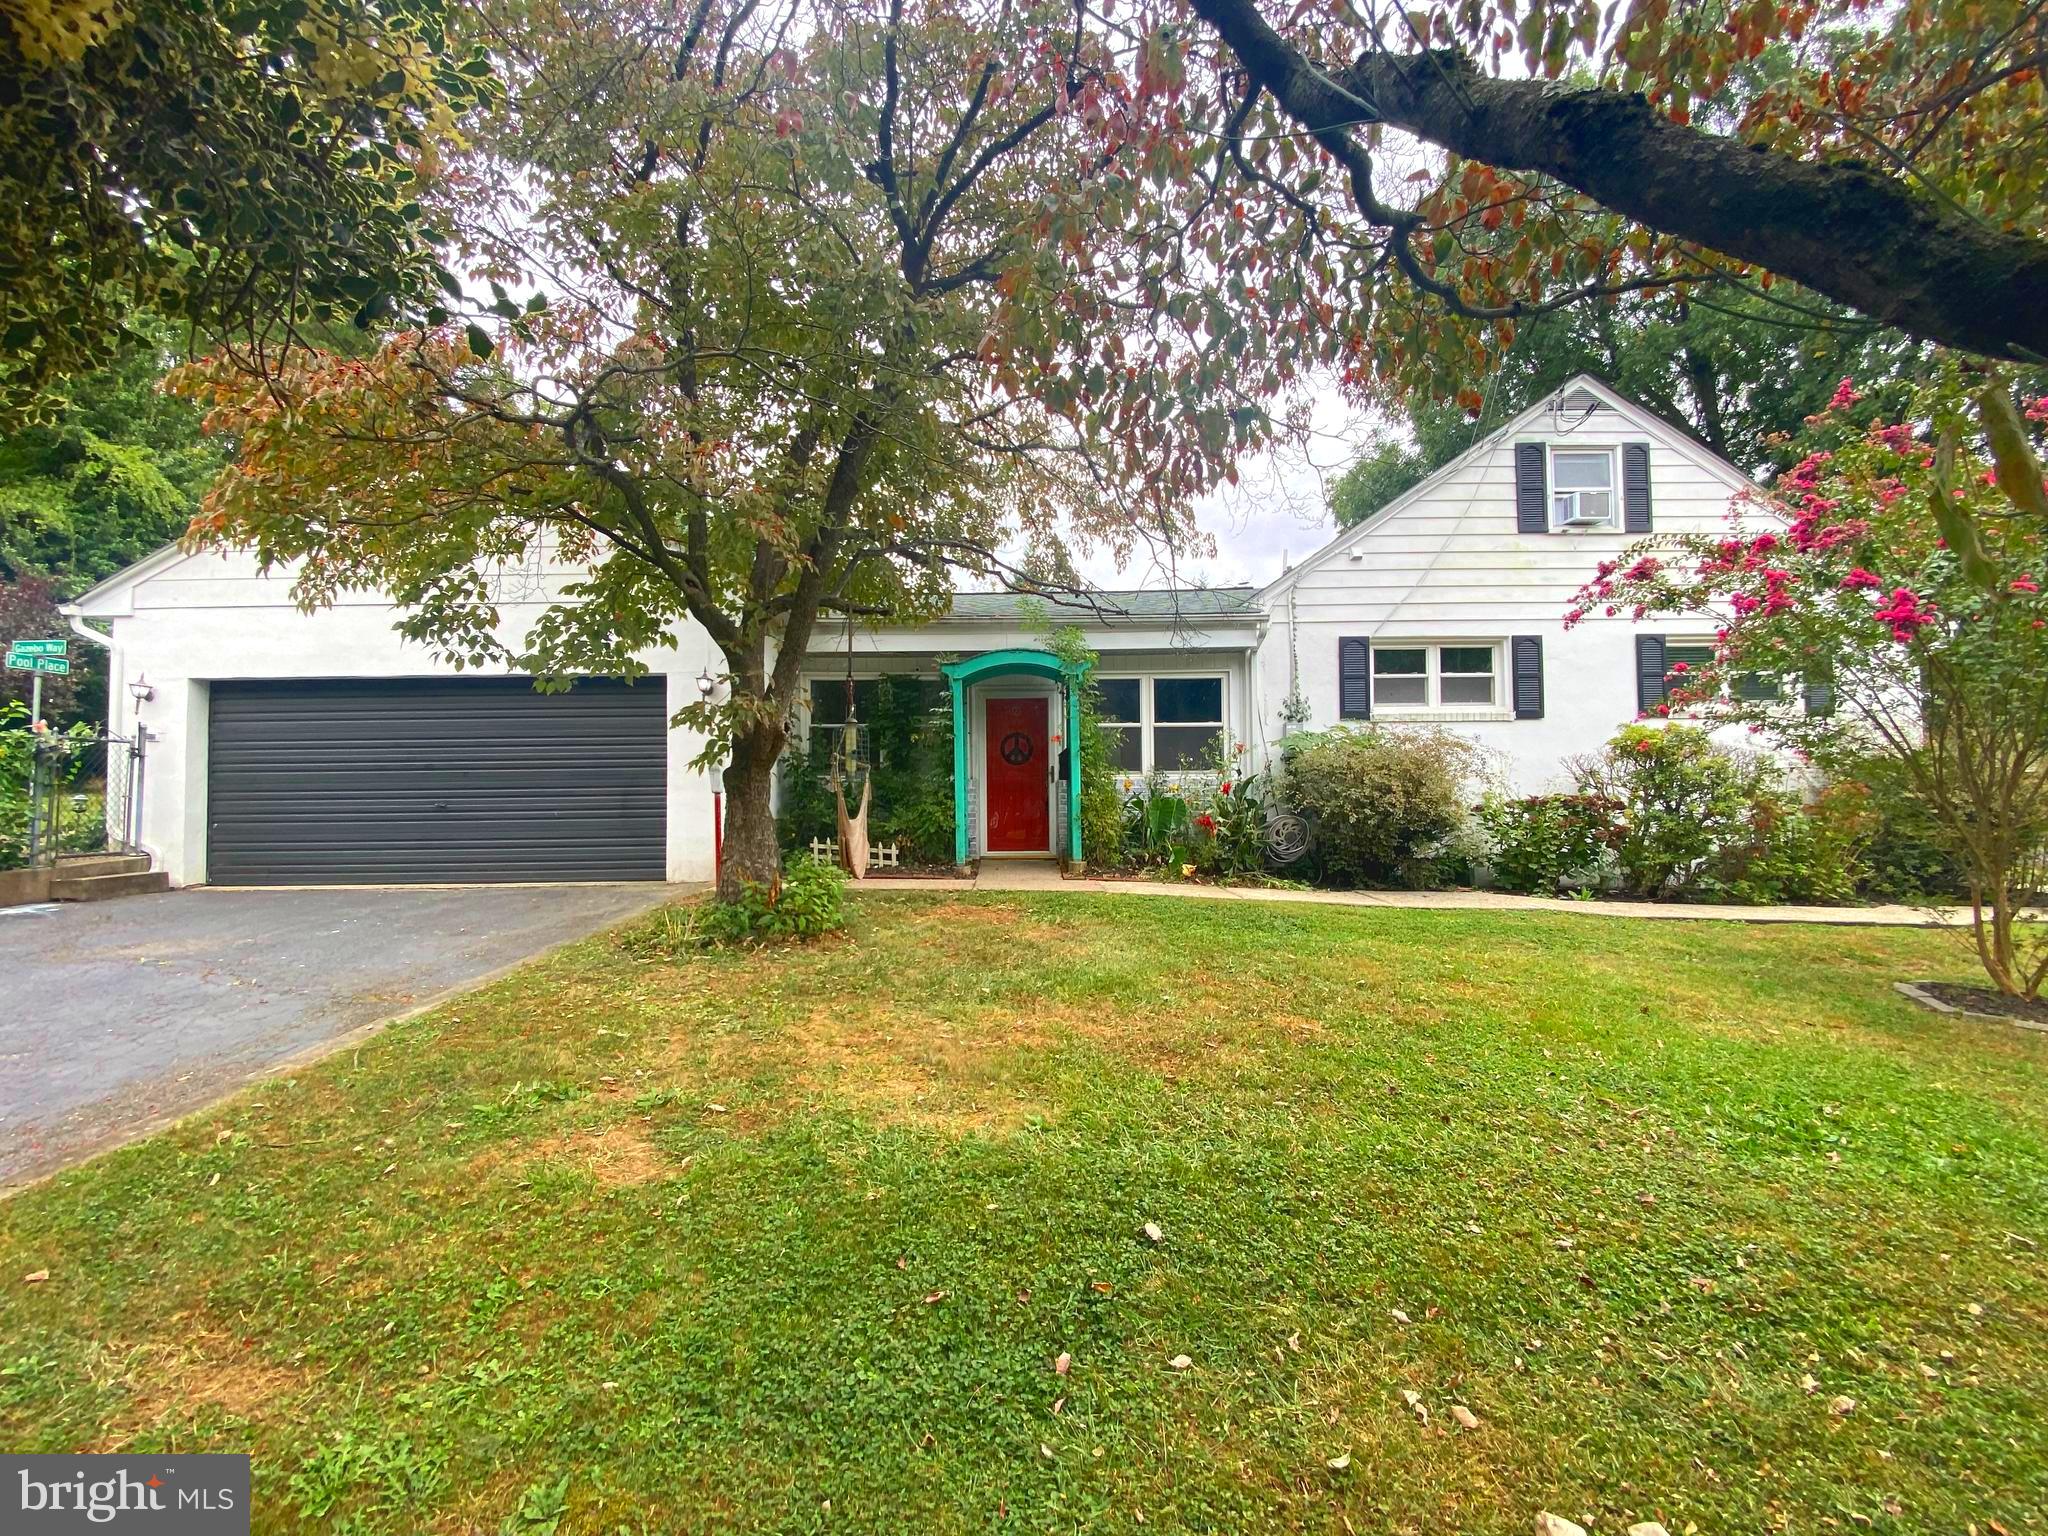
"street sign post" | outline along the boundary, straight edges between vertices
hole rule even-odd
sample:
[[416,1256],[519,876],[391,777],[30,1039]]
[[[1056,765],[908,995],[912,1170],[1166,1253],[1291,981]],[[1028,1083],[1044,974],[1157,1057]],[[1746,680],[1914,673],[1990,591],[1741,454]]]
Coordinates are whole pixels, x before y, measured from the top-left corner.
[[41,720],[41,700],[43,675],[68,675],[70,671],[67,639],[16,639],[8,644],[5,661],[6,670],[32,673],[30,717],[32,727]]
[[[30,719],[32,729],[41,723],[42,678],[46,675],[69,675],[68,639],[48,639],[22,639],[9,642],[5,659],[5,670],[29,672],[32,676]],[[30,848],[33,856],[40,839],[40,796],[35,789],[32,776],[30,799]]]
[[6,670],[27,672],[38,675],[69,675],[71,668],[69,660],[63,656],[40,655],[17,656],[10,651],[6,664]]

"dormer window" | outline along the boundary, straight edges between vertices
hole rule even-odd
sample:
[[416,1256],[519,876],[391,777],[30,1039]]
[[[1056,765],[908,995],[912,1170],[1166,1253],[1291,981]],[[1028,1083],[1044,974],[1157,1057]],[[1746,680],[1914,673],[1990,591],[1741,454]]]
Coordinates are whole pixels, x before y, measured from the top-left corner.
[[1612,450],[1555,447],[1550,451],[1551,529],[1560,531],[1569,529],[1610,530],[1618,526],[1614,457]]

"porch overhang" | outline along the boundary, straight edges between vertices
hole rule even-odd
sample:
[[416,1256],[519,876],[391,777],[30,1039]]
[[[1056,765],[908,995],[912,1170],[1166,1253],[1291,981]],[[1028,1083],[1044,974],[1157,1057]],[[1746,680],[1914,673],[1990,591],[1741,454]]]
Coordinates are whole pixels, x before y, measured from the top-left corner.
[[949,685],[953,729],[956,865],[967,865],[969,844],[967,688],[970,683],[1003,676],[1034,676],[1060,683],[1066,702],[1066,743],[1068,755],[1067,814],[1069,862],[1079,863],[1082,856],[1078,747],[1080,723],[1079,690],[1090,668],[1086,662],[1065,659],[1047,651],[1009,647],[942,664],[940,669]]

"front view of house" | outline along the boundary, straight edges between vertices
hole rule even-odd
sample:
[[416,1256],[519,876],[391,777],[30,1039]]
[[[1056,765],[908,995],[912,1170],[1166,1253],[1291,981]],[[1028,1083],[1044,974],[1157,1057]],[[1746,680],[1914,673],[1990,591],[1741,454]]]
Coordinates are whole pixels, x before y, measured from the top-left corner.
[[[1047,623],[1079,626],[1098,658],[1092,679],[1114,762],[1132,778],[1204,770],[1222,748],[1256,769],[1290,731],[1366,721],[1435,723],[1474,737],[1519,790],[1554,787],[1567,757],[1590,750],[1662,698],[1669,669],[1712,644],[1712,635],[1599,618],[1566,630],[1565,607],[1599,564],[1651,532],[1718,530],[1747,479],[1696,441],[1592,379],[1582,376],[1264,587],[1104,593],[1085,603],[964,592],[942,620],[916,627],[820,626],[806,658],[808,733],[819,743],[884,679],[915,680],[951,718],[956,858],[1079,857],[1078,786],[1071,768],[1082,670],[1047,649]],[[163,551],[85,594],[66,610],[78,634],[111,649],[110,731],[146,741],[141,843],[176,884],[370,883],[711,878],[717,845],[718,779],[692,765],[704,743],[671,718],[718,686],[723,660],[699,628],[686,625],[637,681],[586,679],[564,693],[538,694],[524,678],[455,670],[395,632],[396,606],[376,594],[353,594],[311,615],[292,604],[290,571],[260,572],[252,555]],[[503,625],[515,637],[540,616],[570,573],[521,572],[500,577]]]

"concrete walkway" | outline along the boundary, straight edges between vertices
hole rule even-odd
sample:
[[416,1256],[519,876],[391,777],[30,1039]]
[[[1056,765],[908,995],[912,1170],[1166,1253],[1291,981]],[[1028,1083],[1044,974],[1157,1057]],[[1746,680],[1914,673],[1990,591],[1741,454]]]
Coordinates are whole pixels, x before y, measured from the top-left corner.
[[1053,860],[983,860],[972,878],[923,877],[873,878],[859,882],[857,889],[871,891],[1053,891],[1218,901],[1255,901],[1353,907],[1466,911],[1545,912],[1676,921],[1724,921],[1890,927],[1964,927],[1971,921],[1967,908],[1924,909],[1897,905],[1858,907],[1725,905],[1607,900],[1577,901],[1486,891],[1305,891],[1141,880],[1065,879]]

